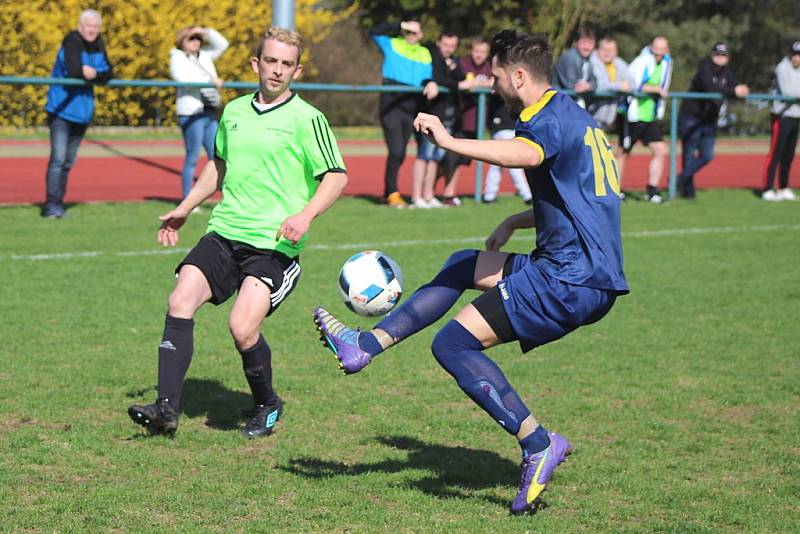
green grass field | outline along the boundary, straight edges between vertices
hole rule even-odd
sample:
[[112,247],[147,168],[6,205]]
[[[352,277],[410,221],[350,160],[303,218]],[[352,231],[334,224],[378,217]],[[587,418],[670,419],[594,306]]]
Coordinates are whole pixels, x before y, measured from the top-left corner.
[[[316,223],[298,289],[262,331],[272,346],[276,388],[287,403],[277,434],[260,441],[245,441],[238,432],[240,410],[251,405],[239,358],[226,331],[228,306],[203,308],[196,318],[194,361],[187,380],[181,425],[175,440],[148,437],[126,417],[128,404],[155,399],[157,349],[174,265],[203,232],[208,210],[189,222],[178,251],[161,255],[155,241],[156,216],[169,207],[161,202],[75,206],[66,220],[41,220],[35,207],[1,207],[0,268],[5,277],[0,293],[0,531],[515,532],[718,532],[795,532],[800,514],[800,268],[800,203],[767,203],[744,191],[703,191],[696,202],[673,202],[658,206],[632,200],[623,206],[625,266],[632,291],[600,322],[523,356],[513,344],[490,350],[542,423],[572,440],[576,453],[558,470],[546,496],[547,507],[532,517],[510,517],[506,509],[516,490],[518,453],[516,442],[471,402],[429,354],[433,327],[385,353],[361,374],[344,378],[319,342],[310,315],[320,303],[356,320],[339,301],[335,283],[339,266],[352,253],[369,247],[384,250],[402,264],[408,291],[429,279],[452,250],[478,245],[499,219],[522,206],[510,197],[495,205],[424,211],[393,211],[361,199],[344,199]],[[509,250],[528,251],[531,233],[512,241]]]

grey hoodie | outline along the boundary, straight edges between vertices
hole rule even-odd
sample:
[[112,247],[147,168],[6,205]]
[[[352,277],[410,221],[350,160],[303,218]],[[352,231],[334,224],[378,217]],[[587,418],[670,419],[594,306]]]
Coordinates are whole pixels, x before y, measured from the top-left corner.
[[[793,68],[789,57],[784,57],[777,65],[774,69],[778,94],[786,96],[792,96],[800,98],[800,68]],[[777,114],[781,114],[785,117],[800,118],[800,104],[796,103],[791,106],[789,102],[777,101],[773,101],[771,109],[772,113]]]
[[[616,80],[612,82],[609,77],[605,64],[600,59],[596,51],[593,51],[590,57],[590,62],[592,66],[592,70],[597,82],[596,91],[612,91],[619,90],[623,81],[628,81],[631,87],[633,86],[633,80],[630,75],[627,63],[619,57],[614,58],[613,63],[616,73]],[[602,126],[614,124],[620,105],[620,97],[608,98],[602,98],[596,97],[592,102],[590,109],[592,111],[594,119]]]

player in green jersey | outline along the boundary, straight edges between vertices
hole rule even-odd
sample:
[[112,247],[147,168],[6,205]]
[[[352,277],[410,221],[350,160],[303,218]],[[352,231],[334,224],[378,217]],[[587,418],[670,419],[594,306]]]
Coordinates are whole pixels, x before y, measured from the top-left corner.
[[284,405],[272,387],[271,351],[259,330],[264,319],[273,313],[296,286],[301,270],[299,260],[312,220],[333,204],[347,183],[343,160],[325,116],[293,92],[289,84],[301,74],[302,39],[298,33],[271,26],[259,41],[250,64],[259,77],[259,92],[233,99],[223,111],[216,139],[215,159],[206,165],[191,192],[176,208],[162,216],[157,240],[166,247],[178,243],[179,231],[194,208],[221,189],[222,201],[213,209],[206,234],[176,268],[177,283],[169,298],[163,337],[159,346],[158,389],[156,404],[131,406],[128,412],[133,421],[147,428],[151,433],[173,435],[178,425],[181,391],[193,352],[193,316],[206,301],[218,305],[238,291],[229,319],[229,328],[243,362],[244,372],[256,404],[242,432],[246,438],[272,434]]

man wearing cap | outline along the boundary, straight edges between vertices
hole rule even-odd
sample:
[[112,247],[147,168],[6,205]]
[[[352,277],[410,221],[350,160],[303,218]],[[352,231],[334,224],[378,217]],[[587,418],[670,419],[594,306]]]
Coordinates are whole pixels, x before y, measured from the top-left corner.
[[[418,20],[408,20],[400,23],[386,23],[378,24],[370,30],[370,38],[378,47],[383,56],[382,71],[383,85],[404,85],[412,87],[425,87],[423,94],[427,97],[438,91],[438,84],[432,82],[432,58],[430,50],[419,42],[423,39],[422,26]],[[416,92],[405,92],[395,93],[381,92],[379,100],[379,116],[388,152],[384,177],[384,194],[386,205],[397,208],[405,208],[407,204],[398,191],[398,172],[406,154],[406,147],[413,130],[412,123],[421,106],[421,95]]]
[[[769,201],[790,200],[796,200],[796,194],[788,187],[789,175],[800,128],[800,103],[794,103],[782,101],[773,101],[771,110],[772,114],[770,150],[767,157],[762,192],[762,198]],[[777,92],[782,95],[800,98],[800,40],[795,40],[790,46],[789,55],[783,58],[775,68],[775,80]],[[774,185],[775,173],[780,166],[779,187],[775,190]]]
[[[712,160],[715,140],[717,120],[722,103],[722,100],[703,100],[687,99],[682,102],[679,114],[679,132],[682,142],[682,153],[683,167],[678,179],[678,190],[684,198],[691,199],[695,198],[694,175]],[[747,85],[737,83],[735,76],[729,67],[730,51],[728,45],[723,42],[718,42],[713,45],[710,55],[702,60],[690,84],[689,92],[705,93],[721,93],[725,96],[743,98],[750,93]]]

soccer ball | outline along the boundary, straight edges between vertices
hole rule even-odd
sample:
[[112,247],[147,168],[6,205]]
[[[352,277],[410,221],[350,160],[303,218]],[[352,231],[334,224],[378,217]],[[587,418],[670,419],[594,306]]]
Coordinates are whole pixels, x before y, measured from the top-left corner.
[[358,314],[366,316],[376,316],[386,314],[397,304],[401,297],[403,280],[401,271],[397,263],[384,253],[377,251],[364,251],[354,255],[345,262],[339,273],[339,288],[343,301],[349,309]]

